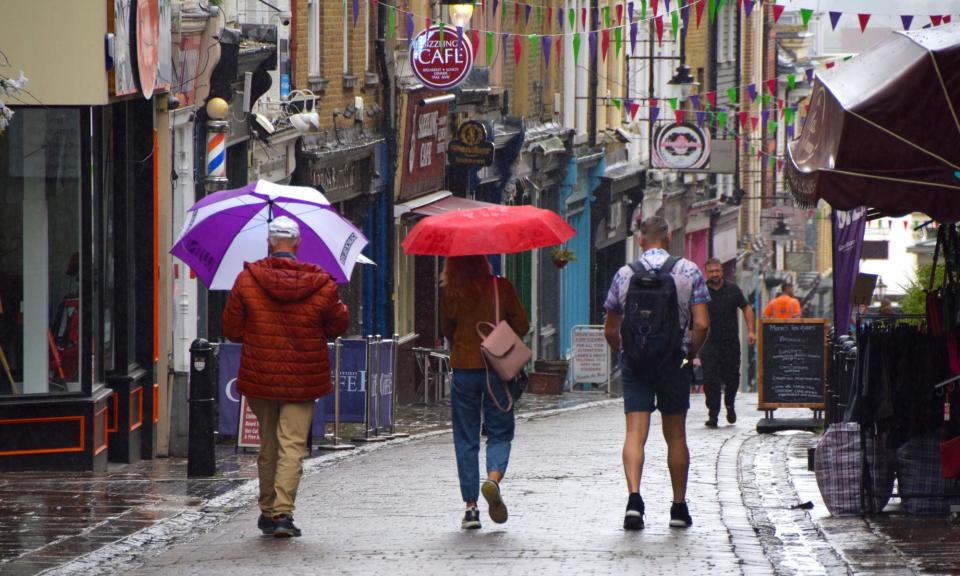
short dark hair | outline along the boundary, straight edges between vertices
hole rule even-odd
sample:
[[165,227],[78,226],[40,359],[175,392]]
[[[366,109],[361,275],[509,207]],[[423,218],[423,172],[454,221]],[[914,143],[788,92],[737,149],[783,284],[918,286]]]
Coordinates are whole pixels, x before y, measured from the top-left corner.
[[719,259],[715,257],[710,257],[712,258],[707,259],[705,263],[705,267],[707,266],[714,265],[718,265],[722,266],[723,264]]
[[785,291],[790,288],[792,288],[795,286],[790,282],[784,282],[781,286],[781,290]]
[[663,217],[654,215],[646,218],[639,224],[639,228],[641,235],[653,239],[665,239],[670,231],[668,223]]

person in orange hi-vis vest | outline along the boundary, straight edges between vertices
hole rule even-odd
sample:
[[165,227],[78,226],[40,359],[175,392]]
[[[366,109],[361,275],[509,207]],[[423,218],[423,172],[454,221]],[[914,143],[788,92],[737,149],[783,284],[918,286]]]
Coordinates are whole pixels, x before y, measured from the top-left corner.
[[764,317],[768,318],[787,319],[801,317],[801,308],[799,300],[794,297],[794,286],[790,283],[784,283],[782,286],[782,291],[780,295],[769,302],[764,310]]

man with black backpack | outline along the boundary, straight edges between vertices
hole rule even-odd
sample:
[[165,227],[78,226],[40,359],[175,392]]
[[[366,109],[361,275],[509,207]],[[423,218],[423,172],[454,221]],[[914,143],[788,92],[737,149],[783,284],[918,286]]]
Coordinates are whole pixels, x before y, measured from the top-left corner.
[[662,217],[652,216],[639,223],[640,243],[643,253],[639,260],[621,268],[614,277],[604,305],[606,311],[605,336],[609,345],[619,353],[626,421],[626,435],[623,450],[623,460],[629,495],[624,524],[626,530],[643,529],[645,507],[639,492],[644,458],[644,447],[648,436],[651,414],[656,409],[661,410],[663,434],[668,447],[668,462],[673,492],[670,527],[686,528],[693,524],[685,499],[689,459],[685,430],[686,413],[689,408],[691,367],[687,359],[696,357],[706,337],[709,327],[707,304],[710,300],[708,288],[697,265],[687,260],[670,256],[666,249],[670,242],[670,229]]

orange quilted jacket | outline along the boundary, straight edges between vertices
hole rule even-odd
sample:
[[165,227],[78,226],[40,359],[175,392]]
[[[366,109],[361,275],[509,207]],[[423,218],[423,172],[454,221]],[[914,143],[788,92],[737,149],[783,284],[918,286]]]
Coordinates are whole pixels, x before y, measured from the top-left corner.
[[241,362],[237,383],[239,391],[247,397],[294,402],[313,400],[330,392],[332,388],[327,340],[342,334],[348,328],[349,314],[345,304],[341,302],[335,281],[317,265],[282,257],[269,257],[253,263],[247,263],[235,282],[223,314],[224,335],[232,341],[243,343]]

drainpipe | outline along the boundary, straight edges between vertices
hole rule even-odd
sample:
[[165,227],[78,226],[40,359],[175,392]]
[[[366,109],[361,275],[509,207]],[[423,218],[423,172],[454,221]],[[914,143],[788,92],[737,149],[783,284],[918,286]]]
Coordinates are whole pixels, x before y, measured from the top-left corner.
[[374,324],[382,334],[390,334],[394,333],[392,308],[387,304],[393,300],[392,252],[388,249],[395,235],[395,221],[393,214],[396,162],[398,153],[395,120],[396,84],[394,74],[392,51],[387,49],[386,34],[388,6],[383,2],[377,2],[377,17],[376,62],[381,77],[382,95],[381,131],[384,136],[387,149],[384,179],[384,190],[385,198],[381,201],[384,211],[382,215],[384,226],[383,250],[381,256],[384,261],[378,263],[378,274],[382,279],[380,293],[375,296],[376,309],[373,314]]
[[[597,45],[590,56],[590,73],[588,99],[589,104],[588,119],[588,143],[591,149],[595,148],[597,144],[597,103],[598,81],[598,62],[600,47]],[[599,9],[598,0],[591,0],[591,13],[590,18],[591,26],[589,33],[597,32],[599,27]],[[598,36],[597,43],[598,45],[600,40]]]

